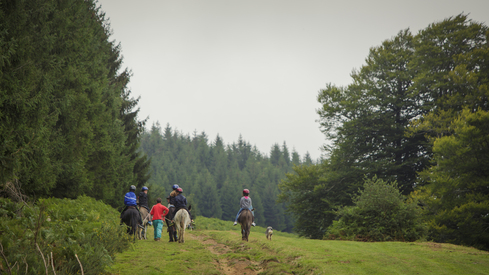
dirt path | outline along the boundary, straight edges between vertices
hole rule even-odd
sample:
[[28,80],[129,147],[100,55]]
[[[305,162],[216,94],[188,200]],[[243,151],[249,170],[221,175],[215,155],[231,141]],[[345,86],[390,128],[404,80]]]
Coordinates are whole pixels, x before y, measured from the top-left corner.
[[206,246],[206,249],[212,253],[218,256],[218,260],[215,263],[216,268],[223,274],[229,275],[240,274],[255,275],[263,270],[259,267],[260,263],[251,261],[247,259],[243,258],[237,259],[230,259],[225,255],[234,251],[229,247],[223,244],[217,242],[209,236],[196,236],[192,234],[188,234],[188,237],[192,239],[197,240]]

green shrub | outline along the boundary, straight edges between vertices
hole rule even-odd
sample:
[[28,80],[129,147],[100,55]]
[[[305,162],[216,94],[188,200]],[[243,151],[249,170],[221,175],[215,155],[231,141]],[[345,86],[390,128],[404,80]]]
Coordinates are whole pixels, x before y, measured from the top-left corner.
[[353,196],[354,206],[344,207],[337,211],[340,220],[334,222],[328,229],[324,237],[326,239],[341,239],[371,241],[414,241],[424,237],[426,234],[426,226],[421,222],[419,208],[415,203],[406,201],[399,191],[397,186],[397,182],[391,183],[384,182],[382,179],[375,177],[371,179],[365,179],[364,186],[364,190],[360,190],[358,196]]
[[85,274],[102,274],[106,266],[111,264],[115,253],[120,252],[129,246],[130,238],[125,232],[125,227],[119,225],[119,213],[111,207],[90,197],[82,196],[75,200],[65,199],[40,199],[36,205],[27,205],[13,202],[8,199],[0,198],[0,241],[3,247],[3,252],[9,264],[2,258],[0,267],[4,273],[10,266],[12,274],[46,274],[44,259],[50,272],[52,272],[53,264],[57,274],[73,274],[80,273],[80,265],[74,255],[77,255],[83,267]]

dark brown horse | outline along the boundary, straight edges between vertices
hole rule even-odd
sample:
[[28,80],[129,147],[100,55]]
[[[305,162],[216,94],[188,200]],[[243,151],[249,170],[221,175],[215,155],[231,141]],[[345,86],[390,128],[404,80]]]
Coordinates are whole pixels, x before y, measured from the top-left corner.
[[251,225],[253,221],[253,216],[251,211],[247,209],[243,209],[238,218],[238,223],[240,223],[241,227],[242,236],[242,240],[244,240],[248,241],[248,237],[250,233]]
[[138,225],[139,225],[141,220],[139,210],[134,207],[129,207],[128,209],[121,214],[121,224],[125,223],[127,227],[127,232],[131,235],[132,235],[136,236]]
[[169,234],[169,242],[175,242],[179,239],[177,239],[177,234],[175,226],[176,225],[170,226],[171,222],[171,218],[173,218],[175,209],[175,207],[170,207],[169,210],[168,218],[166,218],[166,221],[168,228],[167,230]]

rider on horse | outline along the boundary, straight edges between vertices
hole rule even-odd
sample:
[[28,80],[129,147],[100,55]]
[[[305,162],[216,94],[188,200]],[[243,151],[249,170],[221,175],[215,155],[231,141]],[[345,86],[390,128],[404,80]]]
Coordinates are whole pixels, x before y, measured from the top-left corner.
[[[140,193],[139,192],[138,199],[138,205],[139,207],[143,207],[147,209],[149,213],[150,210],[148,204],[148,194],[147,196],[148,191],[148,187],[144,186],[143,186]],[[150,225],[153,223],[150,221],[148,221],[148,224]]]
[[244,209],[248,209],[252,212],[253,216],[253,219],[252,226],[256,226],[255,222],[254,221],[254,214],[252,210],[252,202],[250,197],[249,196],[250,191],[248,189],[244,189],[243,192],[243,196],[240,200],[240,209],[236,217],[235,221],[233,225],[237,225],[237,221],[240,214]]
[[[125,207],[121,213],[121,219],[123,214],[127,209],[133,208],[137,209],[137,200],[135,192],[136,191],[136,187],[133,185],[131,185],[130,188],[129,192],[126,193],[124,199],[124,201]],[[140,217],[140,222],[142,225],[142,221]]]
[[175,205],[175,210],[174,214],[172,218],[172,223],[174,222],[173,219],[177,212],[181,209],[185,209],[189,214],[192,223],[193,221],[192,216],[190,212],[187,208],[187,202],[186,198],[182,195],[183,191],[183,189],[179,187],[176,191],[177,191],[177,196],[175,196],[175,202],[174,207]]
[[147,196],[148,191],[148,187],[144,186],[143,186],[141,191],[138,196],[138,206],[143,207],[145,207],[148,211],[150,210],[148,204],[148,194]]
[[175,229],[175,227],[172,227],[172,223],[171,221],[176,213],[175,208],[175,198],[178,193],[176,190],[180,187],[176,184],[175,183],[172,187],[172,191],[168,197],[167,196],[169,213],[167,216],[167,226],[168,226],[167,230],[169,234],[169,240],[170,242],[177,241],[177,233]]
[[[169,198],[169,201],[168,208],[175,208],[175,198],[178,194],[177,189],[180,187],[176,184],[175,184],[172,186],[173,190],[170,194],[170,195],[167,199]],[[171,210],[169,216],[168,214],[168,219],[172,220],[175,214],[176,214],[176,210],[174,209],[173,210],[172,212]]]
[[129,208],[131,207],[135,208],[137,205],[137,199],[135,194],[136,188],[134,185],[131,185],[129,190],[130,191],[125,194],[124,201],[125,208],[124,209],[122,212],[123,212]]
[[169,207],[174,207],[175,201],[175,197],[176,197],[178,193],[177,194],[177,189],[180,187],[176,184],[175,183],[172,187],[173,190],[172,191],[170,194],[170,198]]

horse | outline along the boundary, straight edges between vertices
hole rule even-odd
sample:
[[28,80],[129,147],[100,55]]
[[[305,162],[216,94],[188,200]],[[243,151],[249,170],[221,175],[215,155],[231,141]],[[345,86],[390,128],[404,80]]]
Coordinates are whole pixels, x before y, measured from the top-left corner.
[[[191,221],[190,216],[186,209],[181,208],[183,209],[179,209],[175,215],[174,220],[176,227],[176,228],[178,235],[178,242],[180,243],[184,243],[185,239],[184,238],[185,230],[188,225],[190,225]],[[190,206],[188,211],[190,211],[191,207]]]
[[138,227],[138,236],[140,240],[143,239],[147,239],[147,232],[148,222],[152,219],[152,215],[150,215],[149,211],[144,207],[140,207],[139,210],[140,213],[142,218],[142,228],[140,227]]
[[238,218],[238,224],[239,222],[241,226],[242,238],[243,241],[248,241],[248,237],[250,233],[251,225],[253,221],[253,216],[251,211],[247,209],[243,209]]
[[271,241],[272,240],[273,230],[271,226],[268,226],[266,232],[266,238]]
[[121,224],[123,223],[122,222],[128,226],[127,231],[131,236],[137,232],[137,228],[140,222],[140,215],[138,210],[134,207],[129,207],[128,209],[121,214]]
[[[167,218],[166,217],[167,229],[167,230],[169,234],[169,242],[173,242],[178,240],[177,237],[177,232],[174,224],[171,227],[171,220]],[[173,217],[174,215],[175,207],[170,207],[169,210],[168,217]]]

